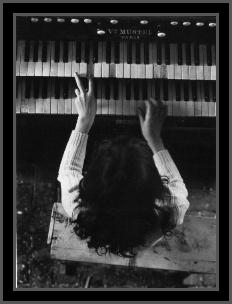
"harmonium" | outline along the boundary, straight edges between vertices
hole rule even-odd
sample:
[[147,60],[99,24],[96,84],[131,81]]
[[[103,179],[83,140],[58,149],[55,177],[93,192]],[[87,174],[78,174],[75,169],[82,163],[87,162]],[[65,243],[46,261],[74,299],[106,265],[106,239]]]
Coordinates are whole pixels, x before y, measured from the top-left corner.
[[75,104],[75,87],[74,72],[80,74],[87,89],[87,75],[91,74],[94,78],[95,88],[95,96],[97,100],[97,117],[123,118],[129,120],[136,116],[138,105],[148,98],[164,101],[167,106],[168,117],[185,118],[190,117],[215,120],[216,114],[216,17],[212,16],[177,16],[155,16],[151,17],[131,16],[126,17],[120,16],[67,16],[63,17],[51,16],[33,16],[23,17],[17,16],[16,24],[16,114],[30,114],[77,115]]

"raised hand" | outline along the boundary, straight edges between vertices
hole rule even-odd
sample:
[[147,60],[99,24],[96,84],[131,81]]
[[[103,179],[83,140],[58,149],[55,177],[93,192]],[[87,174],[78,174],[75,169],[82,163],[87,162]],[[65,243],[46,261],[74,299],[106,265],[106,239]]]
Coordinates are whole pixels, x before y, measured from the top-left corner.
[[80,78],[79,77],[77,73],[75,73],[74,76],[76,81],[77,87],[75,90],[76,97],[75,101],[76,109],[77,107],[78,119],[76,129],[80,132],[84,133],[88,133],[94,121],[97,109],[97,105],[96,100],[94,94],[94,86],[92,77],[88,77],[89,87],[88,91],[85,90]]
[[140,123],[142,133],[148,144],[154,153],[158,152],[160,150],[164,149],[163,143],[161,137],[161,132],[164,121],[166,117],[166,107],[162,101],[155,101],[155,100],[151,98],[151,99],[145,101],[145,103],[143,107],[138,108],[138,112]]

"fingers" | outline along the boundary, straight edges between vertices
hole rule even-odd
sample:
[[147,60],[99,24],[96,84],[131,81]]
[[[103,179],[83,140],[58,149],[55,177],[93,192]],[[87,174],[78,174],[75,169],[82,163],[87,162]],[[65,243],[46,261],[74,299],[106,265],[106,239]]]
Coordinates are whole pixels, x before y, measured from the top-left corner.
[[74,75],[77,86],[81,94],[84,94],[85,90],[83,85],[77,73],[75,71]]
[[88,94],[91,95],[94,93],[94,84],[92,76],[88,76],[88,86],[89,90],[88,88]]

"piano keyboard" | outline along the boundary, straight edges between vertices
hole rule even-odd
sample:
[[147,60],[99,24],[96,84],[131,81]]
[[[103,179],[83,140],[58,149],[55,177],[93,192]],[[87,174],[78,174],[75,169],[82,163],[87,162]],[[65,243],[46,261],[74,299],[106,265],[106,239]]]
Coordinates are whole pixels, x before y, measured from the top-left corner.
[[[137,107],[145,100],[150,97],[156,100],[162,100],[167,106],[168,112],[168,116],[198,116],[207,117],[216,115],[216,83],[211,81],[172,80],[158,79],[142,80],[138,79],[128,80],[111,78],[107,79],[95,79],[95,96],[97,100],[97,115],[116,115],[135,116]],[[50,77],[18,77],[16,84],[16,112],[26,114],[77,114],[75,104],[75,82],[73,78]]]
[[215,44],[191,42],[187,43],[174,43],[130,40],[124,41],[111,40],[103,41],[78,41],[56,40],[53,41],[17,40],[16,63],[16,76],[23,76],[64,77],[72,77],[76,70],[82,77],[91,74],[96,78],[110,78],[151,79],[155,78],[181,80],[216,80],[216,51]]

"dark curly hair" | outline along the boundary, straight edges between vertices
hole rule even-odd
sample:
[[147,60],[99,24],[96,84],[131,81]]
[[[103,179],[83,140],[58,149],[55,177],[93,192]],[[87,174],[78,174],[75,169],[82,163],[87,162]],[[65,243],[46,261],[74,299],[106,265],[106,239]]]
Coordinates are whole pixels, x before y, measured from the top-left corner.
[[110,140],[106,140],[100,144],[94,153],[88,169],[88,173],[83,178],[80,183],[79,189],[80,193],[79,197],[78,214],[77,218],[73,221],[75,234],[81,239],[87,239],[88,248],[94,248],[98,254],[112,253],[125,257],[132,257],[136,254],[134,249],[145,244],[147,233],[160,228],[165,234],[175,227],[173,208],[161,204],[157,205],[155,201],[158,199],[163,200],[165,194],[165,190],[160,176],[152,158],[152,152],[146,143],[140,139],[136,138],[130,138],[126,136],[121,136]]

